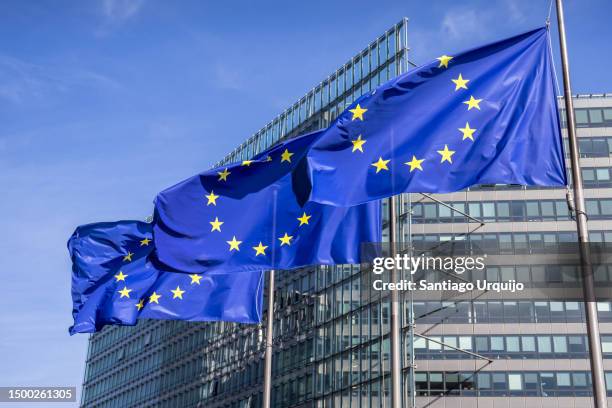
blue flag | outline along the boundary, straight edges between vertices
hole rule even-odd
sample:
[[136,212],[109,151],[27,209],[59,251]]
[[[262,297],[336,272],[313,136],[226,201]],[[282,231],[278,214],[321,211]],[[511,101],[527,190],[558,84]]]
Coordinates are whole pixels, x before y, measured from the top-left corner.
[[107,324],[122,325],[134,325],[140,318],[198,321],[225,321],[245,323],[258,323],[261,319],[263,296],[263,272],[251,272],[213,275],[176,273],[159,264],[155,257],[151,224],[135,221],[114,222],[91,224],[78,227],[68,242],[68,247],[73,263],[72,290],[74,324],[70,329],[70,334],[95,332]]
[[393,79],[360,98],[335,121],[313,144],[307,158],[312,189],[311,200],[325,204],[349,206],[406,192],[446,193],[461,190],[476,184],[512,184],[546,186],[562,186],[567,184],[547,28],[541,28],[498,42],[458,54],[440,56],[433,62]]
[[[375,202],[350,208],[340,208],[304,201],[310,192],[305,171],[297,171],[305,165],[304,157],[311,145],[322,133],[315,132],[280,144],[244,162],[208,171],[188,179],[160,193],[155,200],[154,239],[160,261],[177,270],[189,273],[212,273],[245,270],[260,270],[264,268],[290,269],[315,264],[335,264],[360,263],[361,242],[379,242],[381,238],[381,217],[380,204]],[[303,174],[305,180],[294,180],[297,174]]]

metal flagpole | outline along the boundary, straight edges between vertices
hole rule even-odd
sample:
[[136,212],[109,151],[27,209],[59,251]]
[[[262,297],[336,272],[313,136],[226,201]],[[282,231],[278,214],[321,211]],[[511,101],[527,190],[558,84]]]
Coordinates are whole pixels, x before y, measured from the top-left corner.
[[[390,309],[390,332],[391,354],[391,403],[392,408],[402,408],[402,362],[403,360],[401,352],[401,331],[400,304],[398,291],[392,289],[390,297],[391,302]],[[394,196],[388,199],[389,237],[390,257],[395,258],[396,252],[396,229],[397,223],[396,200]],[[409,68],[408,64],[407,45],[407,18],[403,18],[403,39],[400,35],[398,43],[406,49],[403,54],[402,58],[405,65],[398,64],[399,74],[402,71],[407,72]],[[390,282],[398,282],[398,272],[395,267],[390,270]]]
[[[391,294],[390,320],[391,366],[391,376],[392,380],[391,395],[392,408],[402,408],[401,372],[402,361],[401,350],[401,340],[400,336],[401,326],[399,299],[398,291],[392,289]],[[390,247],[389,256],[395,258],[397,252],[395,247],[396,241],[396,202],[395,197],[391,197],[388,202],[389,208],[389,245]],[[398,272],[395,266],[391,271],[390,282],[398,282]]]
[[263,392],[263,408],[271,408],[271,392],[272,370],[273,335],[274,301],[274,281],[275,271],[271,269],[268,273],[268,290],[267,321],[265,343],[264,379]]
[[[271,408],[272,370],[273,344],[274,309],[275,270],[271,269],[268,274],[267,314],[266,312],[267,320],[265,343],[264,378],[262,408]],[[273,206],[272,236],[276,236],[277,211],[278,193],[275,189],[273,196],[272,206]],[[275,246],[272,245],[271,264],[275,266],[276,255]]]
[[564,87],[564,99],[566,111],[571,167],[576,214],[576,220],[582,263],[583,289],[585,298],[585,311],[588,337],[595,408],[602,408],[607,407],[607,401],[600,335],[591,262],[590,255],[587,219],[580,166],[573,105],[569,73],[569,66],[567,50],[563,7],[562,0],[556,0],[557,14]]
[[[416,367],[415,358],[415,342],[414,344],[415,331],[414,300],[413,291],[409,291],[409,298],[408,324],[409,332],[408,344],[409,360],[408,364],[409,368],[410,406],[412,408],[416,408],[415,372]],[[412,258],[414,254],[412,243],[412,198],[410,192],[407,195],[408,206],[407,210],[408,242],[408,248],[410,257]],[[413,283],[413,275],[411,270],[410,273],[410,282]]]

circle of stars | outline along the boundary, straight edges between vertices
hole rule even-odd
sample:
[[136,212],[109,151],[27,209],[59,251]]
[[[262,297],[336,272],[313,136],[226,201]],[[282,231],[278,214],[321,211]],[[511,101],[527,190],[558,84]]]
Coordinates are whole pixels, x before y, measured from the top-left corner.
[[[143,297],[133,297],[135,289],[128,287],[132,285],[127,281],[131,274],[124,273],[123,270],[120,270],[113,276],[115,285],[118,285],[116,292],[120,301],[137,300],[134,306],[138,312],[142,311],[147,304],[155,304],[159,305],[161,300],[166,297],[158,288],[149,294],[145,293]],[[178,285],[173,289],[169,289],[168,299],[171,301],[180,301],[184,299],[184,295],[189,291],[185,289]],[[186,286],[199,286],[203,277],[201,274],[193,274],[185,276],[190,278],[186,280]],[[136,254],[128,250],[121,260],[128,263],[133,261]],[[145,237],[141,240],[137,241],[140,247],[148,247],[151,243],[153,239]],[[222,223],[215,217],[215,223],[211,222],[216,231]],[[218,196],[211,192],[213,204]]]
[[[227,236],[232,238],[225,241],[229,253],[237,253],[242,252],[244,242],[236,235],[232,234]],[[268,254],[269,245],[262,241],[256,241],[249,245],[253,249],[252,257],[266,257]],[[222,197],[211,189],[204,195],[206,207],[217,207]],[[222,233],[225,229],[224,225],[226,221],[220,220],[218,216],[211,217],[209,233]],[[231,166],[220,169],[216,171],[218,183],[224,182],[228,182],[229,177],[236,168]],[[260,159],[254,160],[243,160],[239,166],[249,168],[255,163],[259,164],[268,163],[274,161],[271,153]],[[279,247],[291,246],[295,241],[295,236],[286,232],[281,236],[277,237]],[[277,157],[280,163],[284,163],[291,164],[295,153],[290,151],[289,148],[284,148]],[[296,216],[298,223],[296,228],[305,228],[310,225],[310,222],[313,215],[303,211],[301,216]],[[354,147],[354,151],[359,151],[363,152],[363,146],[367,141],[360,136],[353,141]],[[353,109],[354,119],[363,120],[363,115],[368,110],[359,106]],[[199,285],[199,280],[191,282]],[[197,275],[192,275],[194,280]]]
[[[411,160],[404,163],[408,168],[410,173],[417,171],[420,172],[424,171],[423,163],[426,159],[413,154]],[[369,165],[375,169],[375,174],[389,172],[390,159],[379,156],[377,160]],[[453,155],[457,152],[450,149],[448,144],[444,144],[444,147],[436,151],[440,156],[440,164],[444,163],[453,164]],[[463,77],[463,73],[459,73],[456,78],[450,78],[454,86],[454,92],[469,90],[468,85],[471,80]],[[364,153],[367,140],[361,133],[355,138],[350,140],[352,145],[351,153]],[[366,121],[365,115],[368,109],[357,103],[355,107],[347,110],[352,114],[351,121]],[[463,128],[458,128],[462,135],[462,141],[468,140],[474,143],[477,129],[470,126],[468,121]],[[468,99],[461,103],[466,104],[467,111],[476,110],[481,111],[480,103],[484,100],[471,94]],[[441,70],[447,69],[455,57],[447,55],[443,55],[437,58],[438,63],[437,68]]]

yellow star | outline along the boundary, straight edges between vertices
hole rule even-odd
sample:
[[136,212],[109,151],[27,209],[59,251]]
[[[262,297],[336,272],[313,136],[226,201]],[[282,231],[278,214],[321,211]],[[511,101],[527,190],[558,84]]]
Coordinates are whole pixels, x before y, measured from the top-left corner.
[[160,295],[155,292],[153,292],[150,297],[149,299],[149,303],[155,303],[159,304],[159,301],[158,301],[161,297],[161,295]]
[[235,236],[232,237],[234,238],[230,241],[226,241],[230,246],[230,252],[233,250],[239,251],[239,245],[243,242],[241,241],[237,241]]
[[250,166],[253,161],[251,160],[245,160],[242,162],[242,166],[248,166],[246,167]]
[[132,261],[132,257],[134,254],[128,251],[128,254],[123,257],[123,261],[126,262],[130,262]]
[[229,174],[231,174],[232,173],[228,171],[226,167],[222,172],[217,172],[219,176],[218,182],[219,181],[227,181],[227,178]]
[[220,221],[219,222],[218,217],[215,217],[215,219],[216,220],[208,222],[212,225],[211,232],[216,231],[222,232],[221,231],[221,225],[225,223]]
[[439,62],[439,64],[438,68],[443,67],[448,68],[448,64],[451,59],[453,59],[453,57],[451,56],[443,55],[443,56],[436,58]]
[[209,195],[205,195],[206,198],[208,199],[207,206],[212,204],[216,206],[216,199],[219,198],[219,195],[215,195],[214,192],[215,191],[211,191]]
[[253,248],[256,252],[256,256],[261,255],[266,255],[264,250],[268,248],[268,246],[264,246],[261,241],[260,241],[258,246],[253,247]]
[[178,285],[177,288],[171,291],[173,294],[173,299],[180,298],[178,299],[183,299],[182,295],[186,292],[185,291],[180,289],[180,288]]
[[352,152],[354,152],[358,150],[363,153],[363,145],[368,141],[364,139],[362,139],[362,135],[359,135],[357,139],[355,140],[351,140],[351,141],[353,145]]
[[304,212],[302,216],[296,219],[301,222],[300,223],[299,226],[306,225],[310,224],[308,223],[309,219],[313,216],[309,215],[308,215]]
[[462,88],[467,90],[467,84],[470,80],[463,79],[462,74],[460,73],[457,79],[452,79],[452,82],[455,83],[455,91],[456,91]]
[[125,282],[125,279],[128,275],[123,274],[122,270],[121,272],[120,270],[119,274],[114,275],[115,279],[116,277],[116,282],[123,281]]
[[452,155],[455,154],[455,151],[449,150],[447,145],[445,143],[444,150],[442,150],[436,151],[442,156],[441,159],[441,163],[447,161],[450,163],[452,163]]
[[480,110],[480,108],[479,103],[483,100],[481,99],[476,99],[472,96],[470,96],[470,100],[462,102],[467,105],[468,105],[468,111],[472,109],[473,108]]
[[376,168],[376,173],[378,173],[382,170],[389,170],[387,164],[388,164],[390,160],[383,160],[382,157],[379,157],[378,161],[374,163],[373,163],[370,165]]
[[144,239],[140,241],[140,246],[148,246],[151,241],[152,240],[148,238],[144,238]]
[[124,298],[124,297],[128,298],[130,297],[129,295],[132,290],[133,289],[128,289],[128,288],[124,286],[124,288],[117,292],[121,294],[120,298]]
[[421,165],[424,160],[425,159],[417,159],[413,154],[412,159],[410,162],[405,162],[405,164],[410,166],[410,172],[411,172],[416,169],[421,170],[422,172],[423,169]]
[[191,278],[191,284],[195,284],[193,283],[200,285],[200,281],[202,278],[202,276],[197,274],[192,274],[188,276],[192,277]]
[[353,115],[351,120],[359,119],[362,121],[364,120],[363,115],[369,109],[363,108],[361,108],[360,104],[356,104],[358,105],[353,109],[349,109],[349,110]]
[[135,305],[138,310],[140,311],[144,306],[144,299],[140,299],[138,303]]
[[271,156],[267,156],[265,161],[268,162],[269,162],[273,160]]
[[281,242],[281,246],[285,245],[289,245],[292,243],[290,242],[293,237],[294,236],[289,236],[286,232],[283,237],[278,238]]
[[294,153],[290,153],[287,148],[281,155],[281,163],[286,161],[287,162],[291,163],[291,156],[295,154]]
[[463,136],[462,140],[468,139],[474,140],[473,133],[478,129],[474,129],[470,128],[470,126],[468,122],[466,122],[466,124],[464,128],[460,128],[457,130],[460,130],[462,132]]

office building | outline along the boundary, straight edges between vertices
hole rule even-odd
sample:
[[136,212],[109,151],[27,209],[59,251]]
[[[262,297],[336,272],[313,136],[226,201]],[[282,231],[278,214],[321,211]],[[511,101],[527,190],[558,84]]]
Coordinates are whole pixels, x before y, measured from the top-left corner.
[[[407,340],[403,346],[404,392],[407,407],[412,388],[419,407],[454,407],[519,406],[589,406],[591,389],[583,309],[580,302],[543,300],[519,302],[483,301],[460,303],[431,301],[413,302],[417,333],[425,333],[432,339],[415,338],[414,347],[417,366],[411,388]],[[389,304],[364,295],[366,276],[357,264],[276,273],[273,372],[273,407],[390,407],[390,383]],[[81,404],[87,407],[202,407],[253,408],[261,406],[265,320],[262,325],[168,321],[141,321],[136,327],[107,327],[90,338]],[[442,204],[417,194],[399,197],[400,230],[404,240],[436,242],[465,239],[496,247],[512,255],[539,250],[554,243],[576,240],[576,228],[566,207],[565,190],[529,188],[514,186],[480,186],[469,191],[435,196]],[[279,140],[327,126],[352,100],[408,69],[407,19],[402,19],[217,164],[246,160]],[[575,102],[591,239],[612,243],[612,95],[577,95]],[[612,303],[599,302],[605,369],[612,372]],[[542,270],[509,266],[487,271],[506,280],[519,275],[538,280]],[[410,304],[403,302],[403,340],[408,339],[407,312]],[[491,364],[437,342],[492,358]],[[611,271],[598,271],[597,280],[608,283]],[[449,206],[486,222],[482,227]]]

